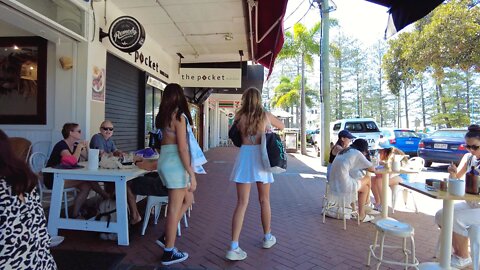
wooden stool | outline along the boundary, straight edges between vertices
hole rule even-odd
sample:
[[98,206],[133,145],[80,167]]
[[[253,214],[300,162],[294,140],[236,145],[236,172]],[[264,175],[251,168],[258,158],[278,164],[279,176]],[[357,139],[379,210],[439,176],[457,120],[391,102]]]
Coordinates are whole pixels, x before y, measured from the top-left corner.
[[[373,244],[369,248],[369,254],[367,264],[367,266],[370,266],[371,255],[378,261],[376,269],[379,269],[381,263],[391,264],[404,266],[406,270],[409,267],[414,267],[416,270],[419,263],[415,255],[414,232],[414,228],[410,225],[406,223],[403,223],[391,218],[379,219],[375,224],[376,229],[376,233],[375,238]],[[395,261],[384,259],[383,254],[385,248],[401,248],[404,254],[404,261],[402,262]],[[402,238],[403,242],[402,246],[390,246],[384,244],[386,235],[394,236]],[[408,237],[410,240],[410,251],[407,247],[407,241]],[[377,248],[380,248],[380,253],[378,257],[375,252]],[[410,253],[412,257],[411,262],[408,261],[408,256]],[[379,233],[380,235],[380,244],[376,243],[378,242]]]

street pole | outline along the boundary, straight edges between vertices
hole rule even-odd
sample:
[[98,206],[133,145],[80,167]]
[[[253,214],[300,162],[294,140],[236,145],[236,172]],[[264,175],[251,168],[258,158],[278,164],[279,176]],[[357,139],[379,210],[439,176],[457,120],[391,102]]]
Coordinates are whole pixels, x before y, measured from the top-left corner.
[[322,161],[322,165],[326,165],[329,157],[330,141],[330,118],[331,120],[330,111],[330,88],[329,65],[329,15],[330,9],[329,4],[329,0],[315,0],[319,5],[321,21],[321,36],[320,59],[320,92],[321,114],[321,135],[320,156]]

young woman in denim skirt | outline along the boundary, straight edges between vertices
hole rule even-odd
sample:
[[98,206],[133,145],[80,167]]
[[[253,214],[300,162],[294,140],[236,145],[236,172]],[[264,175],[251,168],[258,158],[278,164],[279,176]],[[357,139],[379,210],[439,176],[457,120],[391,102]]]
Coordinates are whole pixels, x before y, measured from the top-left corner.
[[161,260],[162,265],[168,265],[184,261],[188,258],[188,253],[179,251],[174,247],[177,230],[177,224],[193,200],[193,191],[195,191],[197,184],[194,171],[191,165],[190,156],[187,138],[187,120],[192,125],[192,119],[184,93],[183,89],[180,85],[171,83],[167,85],[164,91],[158,114],[157,115],[155,121],[156,128],[161,130],[163,135],[157,169],[161,180],[168,190],[168,207],[165,230],[165,235],[159,238],[156,243],[164,247],[164,253]]

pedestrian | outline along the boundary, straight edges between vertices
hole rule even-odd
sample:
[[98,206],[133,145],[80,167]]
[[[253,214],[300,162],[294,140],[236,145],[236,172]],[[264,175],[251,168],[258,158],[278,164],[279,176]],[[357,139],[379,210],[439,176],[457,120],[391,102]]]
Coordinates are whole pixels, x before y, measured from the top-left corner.
[[343,130],[338,133],[338,139],[337,141],[331,148],[329,156],[329,163],[327,167],[327,180],[328,182],[331,166],[336,156],[340,152],[351,144],[352,140],[356,138],[356,137],[351,134],[348,130]]
[[[378,164],[386,167],[388,163],[394,160],[396,155],[398,156],[402,156],[402,166],[404,166],[408,161],[407,157],[404,152],[397,148],[389,146],[391,147],[378,149],[379,153],[379,157]],[[377,211],[382,211],[381,205],[384,198],[382,198],[382,174],[376,174],[372,179],[372,184],[371,188],[374,198],[375,202],[372,208]],[[389,186],[394,193],[395,187],[404,181],[410,180],[408,174],[391,173],[389,176]]]
[[51,240],[47,230],[45,216],[36,187],[38,181],[37,177],[23,160],[18,159],[13,151],[7,135],[0,129],[0,247],[0,269],[58,269],[49,248]]
[[[473,263],[469,255],[468,248],[469,241],[468,236],[468,228],[473,225],[480,225],[480,201],[464,201],[454,205],[453,222],[453,233],[452,240],[453,252],[451,260],[451,266],[460,269],[468,266]],[[448,167],[448,171],[451,175],[451,178],[461,178],[473,167],[478,170],[480,163],[480,125],[470,125],[465,136],[466,149],[469,151],[463,157],[458,167],[458,169],[453,163]],[[435,220],[439,227],[441,226],[442,222],[443,208],[435,214]]]
[[162,265],[169,265],[183,261],[188,258],[188,253],[180,251],[174,247],[177,230],[177,225],[186,210],[191,206],[193,199],[193,193],[197,186],[194,169],[191,165],[191,161],[187,136],[187,121],[191,124],[193,123],[187,101],[183,92],[183,88],[177,84],[171,83],[166,86],[164,91],[158,113],[155,120],[156,128],[161,130],[163,137],[161,143],[161,149],[158,161],[157,169],[161,180],[168,190],[168,206],[165,230],[165,236],[161,236],[157,241],[163,241],[164,251],[161,261]]
[[367,203],[370,190],[371,182],[369,172],[374,172],[375,170],[369,159],[368,142],[363,139],[356,139],[350,146],[338,153],[331,166],[330,179],[330,192],[329,197],[338,203],[344,200],[346,206],[358,201],[358,218],[363,222],[368,222],[374,219],[374,217],[366,214],[365,205]]
[[235,116],[235,121],[238,121],[238,129],[241,133],[242,143],[231,174],[230,181],[236,182],[237,194],[237,203],[232,220],[232,239],[230,247],[226,254],[226,258],[233,261],[244,260],[248,254],[239,247],[239,239],[245,214],[248,204],[250,191],[252,183],[256,182],[261,210],[261,219],[264,233],[262,246],[267,249],[272,247],[276,243],[276,239],[271,232],[270,186],[274,180],[269,168],[265,168],[262,162],[261,139],[267,128],[271,125],[281,130],[285,127],[283,123],[269,112],[264,111],[261,100],[261,94],[259,90],[255,88],[249,88],[243,93],[241,106]]

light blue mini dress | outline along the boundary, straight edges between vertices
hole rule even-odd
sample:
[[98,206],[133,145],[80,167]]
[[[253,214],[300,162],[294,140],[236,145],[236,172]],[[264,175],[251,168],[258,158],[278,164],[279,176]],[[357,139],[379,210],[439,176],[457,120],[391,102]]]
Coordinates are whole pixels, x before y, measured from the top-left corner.
[[157,169],[161,180],[164,185],[169,189],[173,189],[186,188],[190,181],[190,177],[184,167],[178,152],[178,146],[175,144],[168,144],[166,145],[162,145],[158,161]]

